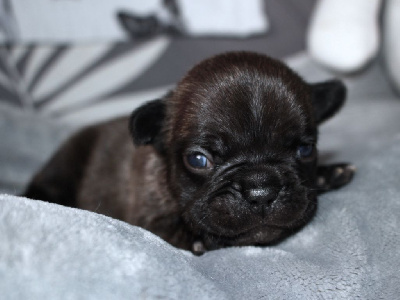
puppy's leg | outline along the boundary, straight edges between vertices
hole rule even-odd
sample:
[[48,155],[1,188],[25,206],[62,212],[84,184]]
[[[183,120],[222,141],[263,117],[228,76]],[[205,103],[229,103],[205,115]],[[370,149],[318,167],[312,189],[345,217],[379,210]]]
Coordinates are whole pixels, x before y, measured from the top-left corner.
[[356,169],[353,165],[347,164],[335,164],[322,166],[318,166],[317,173],[316,186],[318,193],[323,193],[335,189],[339,188],[349,183],[353,177]]
[[76,195],[89,158],[96,141],[97,133],[93,128],[87,128],[72,137],[60,148],[40,171],[35,175],[22,196],[33,199],[45,201],[72,207],[77,207]]

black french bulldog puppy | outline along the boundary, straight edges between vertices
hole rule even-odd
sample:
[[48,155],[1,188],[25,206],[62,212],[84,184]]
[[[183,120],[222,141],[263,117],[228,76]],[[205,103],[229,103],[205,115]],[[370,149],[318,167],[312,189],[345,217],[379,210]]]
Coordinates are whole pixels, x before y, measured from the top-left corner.
[[34,178],[26,192],[27,197],[95,211],[147,229],[175,246],[199,253],[227,246],[250,245],[266,245],[277,242],[300,229],[314,216],[317,205],[317,194],[341,187],[351,181],[355,167],[345,164],[317,166],[317,125],[335,114],[345,101],[346,89],[340,81],[330,81],[310,85],[282,63],[263,55],[246,52],[233,52],[212,57],[195,66],[165,98],[150,102],[136,109],[130,118],[122,118],[84,129],[67,141],[49,162]]

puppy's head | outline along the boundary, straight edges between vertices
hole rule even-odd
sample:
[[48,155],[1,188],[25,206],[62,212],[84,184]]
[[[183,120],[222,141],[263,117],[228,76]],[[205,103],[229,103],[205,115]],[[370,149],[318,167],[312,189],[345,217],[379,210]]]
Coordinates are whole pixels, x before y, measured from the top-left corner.
[[186,75],[173,92],[164,99],[148,103],[134,112],[131,118],[131,131],[136,145],[153,144],[164,158],[168,172],[168,181],[171,192],[181,205],[185,222],[191,227],[194,233],[202,237],[208,248],[232,245],[268,244],[284,237],[299,228],[310,220],[316,210],[316,193],[314,188],[317,159],[317,125],[334,114],[344,102],[345,88],[340,81],[332,81],[311,85],[306,83],[296,74],[280,62],[259,54],[240,52],[220,55],[201,62]]

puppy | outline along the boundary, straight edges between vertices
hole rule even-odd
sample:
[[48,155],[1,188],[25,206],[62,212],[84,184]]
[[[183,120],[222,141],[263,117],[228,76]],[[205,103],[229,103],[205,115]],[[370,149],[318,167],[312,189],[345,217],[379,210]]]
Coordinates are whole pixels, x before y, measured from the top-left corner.
[[177,247],[198,253],[227,246],[264,245],[275,243],[295,232],[312,219],[317,207],[317,194],[341,187],[351,180],[354,170],[351,165],[341,164],[317,167],[317,126],[337,112],[344,102],[346,91],[341,81],[330,81],[309,85],[281,62],[260,54],[245,52],[232,52],[213,57],[202,62],[189,71],[173,91],[163,98],[145,104],[134,111],[130,118],[126,117],[84,129],[67,141],[47,164],[34,178],[26,190],[27,197],[98,212],[147,229]]

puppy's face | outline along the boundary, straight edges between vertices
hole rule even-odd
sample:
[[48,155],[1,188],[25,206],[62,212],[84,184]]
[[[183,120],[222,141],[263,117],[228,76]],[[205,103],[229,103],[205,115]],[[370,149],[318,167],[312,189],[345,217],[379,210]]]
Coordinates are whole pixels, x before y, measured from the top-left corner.
[[310,220],[316,210],[316,193],[314,188],[317,159],[317,125],[336,111],[344,100],[344,87],[336,81],[313,86],[306,83],[298,76],[282,64],[265,56],[242,52],[224,54],[205,61],[193,68],[166,100],[158,101],[158,117],[153,117],[153,122],[144,127],[155,133],[149,135],[133,132],[138,144],[147,139],[147,143],[153,143],[165,157],[168,171],[168,180],[171,192],[181,205],[184,220],[209,248],[231,245],[267,244],[284,237]]

